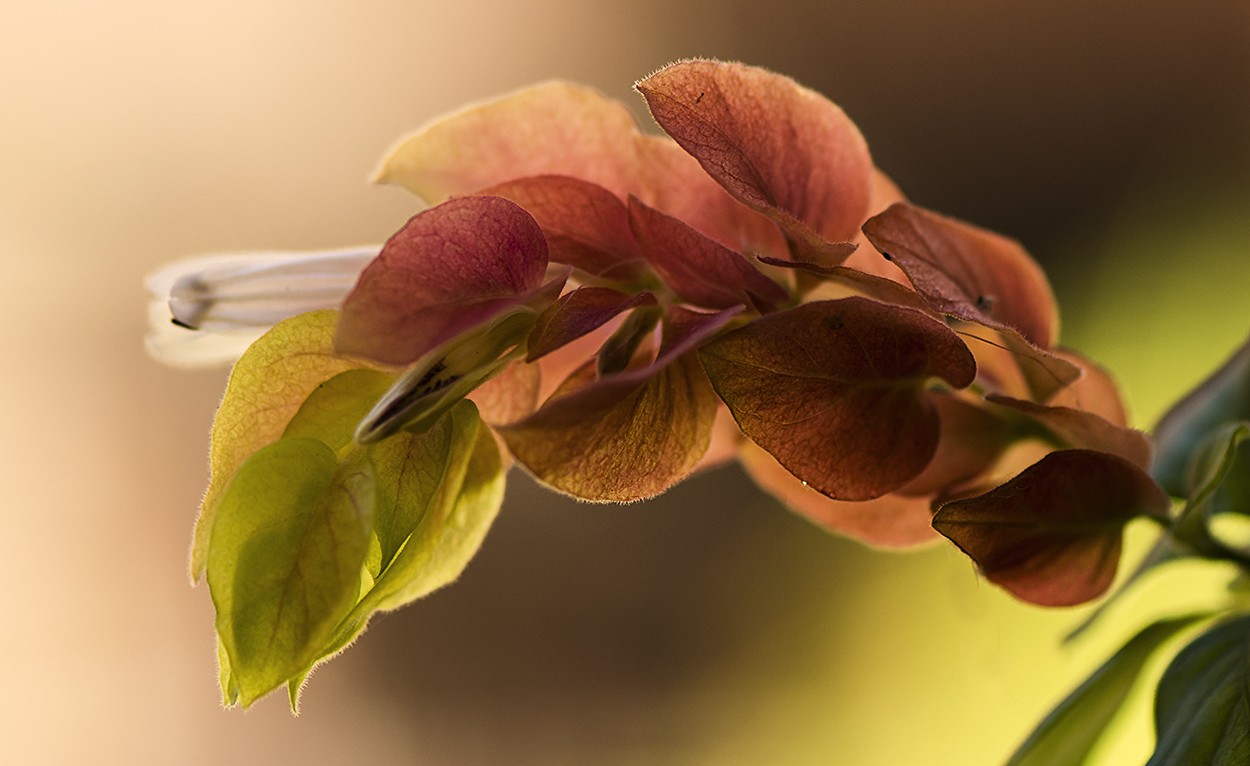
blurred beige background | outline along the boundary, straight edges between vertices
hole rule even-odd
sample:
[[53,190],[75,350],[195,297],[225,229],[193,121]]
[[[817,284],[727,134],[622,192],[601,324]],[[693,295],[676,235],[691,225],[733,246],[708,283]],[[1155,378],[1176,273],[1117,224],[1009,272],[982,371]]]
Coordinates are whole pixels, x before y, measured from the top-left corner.
[[1243,2],[1146,0],[779,3],[697,0],[592,4],[569,0],[425,2],[20,2],[0,0],[0,317],[8,358],[0,387],[3,615],[0,624],[0,759],[7,763],[290,763],[547,764],[987,764],[1000,762],[1044,710],[1100,658],[1098,645],[1059,651],[1056,638],[1080,615],[1021,607],[992,589],[947,545],[910,555],[878,554],[820,532],[759,495],[735,468],[695,478],[654,503],[624,508],[576,506],[515,476],[502,517],[460,583],[375,624],[357,645],[315,675],[296,720],[277,696],[244,713],[219,709],[208,591],[187,586],[185,553],[206,470],[207,431],[226,373],[166,370],[144,357],[144,274],[168,259],[216,251],[324,247],[382,240],[415,211],[411,198],[364,182],[383,150],[398,136],[454,106],[549,77],[577,78],[632,103],[631,82],[678,56],[735,58],[783,71],[837,99],[862,126],[879,162],[917,202],[1017,235],[1049,266],[1068,309],[1065,337],[1119,370],[1143,426],[1246,334],[1250,277],[1250,15]]

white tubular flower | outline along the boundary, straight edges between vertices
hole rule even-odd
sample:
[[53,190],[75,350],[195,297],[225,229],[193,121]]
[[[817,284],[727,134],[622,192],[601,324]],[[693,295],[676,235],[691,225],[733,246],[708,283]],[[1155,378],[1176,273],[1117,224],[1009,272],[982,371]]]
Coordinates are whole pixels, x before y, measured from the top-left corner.
[[185,367],[202,367],[229,363],[266,330],[280,320],[309,311],[338,307],[356,282],[360,272],[379,252],[380,246],[372,245],[337,250],[274,252],[211,256],[174,262],[149,275],[145,281],[152,298],[149,308],[150,329],[144,343],[150,355],[167,364]]

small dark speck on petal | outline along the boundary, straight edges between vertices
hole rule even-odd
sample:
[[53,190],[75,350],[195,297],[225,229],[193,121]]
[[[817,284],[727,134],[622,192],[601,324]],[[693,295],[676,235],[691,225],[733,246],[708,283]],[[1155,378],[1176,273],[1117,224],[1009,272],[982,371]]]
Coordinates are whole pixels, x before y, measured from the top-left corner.
[[705,92],[700,92],[694,103],[697,105],[701,102],[705,95]]
[[827,328],[834,331],[842,329],[844,322],[842,315],[838,314],[824,318],[824,323]]

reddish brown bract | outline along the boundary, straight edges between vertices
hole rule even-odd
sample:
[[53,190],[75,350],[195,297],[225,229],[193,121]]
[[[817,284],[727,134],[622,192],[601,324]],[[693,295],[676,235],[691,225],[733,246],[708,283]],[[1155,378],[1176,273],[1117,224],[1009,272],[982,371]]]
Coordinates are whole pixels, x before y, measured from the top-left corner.
[[1165,519],[1170,505],[1169,497],[1140,468],[1117,456],[1086,450],[1070,450],[1052,453],[1011,481],[980,496],[945,504],[933,519],[935,528],[954,542],[976,562],[986,577],[1025,601],[1048,606],[1075,605],[1102,596],[1113,580],[1120,553],[1122,526],[1140,514]]

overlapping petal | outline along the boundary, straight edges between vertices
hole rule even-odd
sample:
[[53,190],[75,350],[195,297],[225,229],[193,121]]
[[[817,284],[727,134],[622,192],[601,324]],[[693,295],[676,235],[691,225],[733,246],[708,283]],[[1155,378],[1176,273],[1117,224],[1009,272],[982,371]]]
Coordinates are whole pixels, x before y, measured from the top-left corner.
[[547,240],[549,261],[571,265],[589,276],[609,281],[630,284],[646,282],[649,272],[631,231],[628,212],[622,200],[605,188],[594,183],[569,176],[545,175],[516,179],[486,189],[480,193],[509,199],[525,209],[539,223]]
[[337,351],[396,365],[408,364],[444,342],[526,300],[542,288],[547,266],[547,245],[540,227],[529,214],[512,202],[499,197],[481,196],[456,199],[416,215],[385,244],[380,255],[367,267],[344,304],[336,338]]
[[788,297],[786,290],[763,274],[746,258],[703,235],[681,221],[646,205],[635,197],[629,199],[629,219],[631,227],[648,261],[665,282],[680,298],[705,308],[722,309],[742,304],[751,305],[761,311],[769,311]]
[[1009,424],[995,412],[955,394],[934,391],[930,395],[930,399],[937,409],[940,426],[939,441],[933,457],[921,473],[898,490],[900,494],[911,496],[945,497],[982,478],[1008,448],[1013,438]]
[[786,256],[788,250],[784,235],[775,223],[731,195],[705,171],[698,161],[668,136],[640,135],[635,142],[638,159],[637,189],[633,193],[645,203],[684,222],[696,230],[734,251],[746,254],[760,254],[776,257]]
[[656,298],[649,291],[631,295],[607,288],[590,286],[584,286],[565,294],[540,315],[529,336],[526,361],[532,362],[594,331],[625,311],[642,306],[656,306]]
[[1015,329],[1008,327],[996,329],[981,323],[950,318],[947,323],[967,344],[977,362],[979,384],[988,391],[1045,403],[1083,375],[1081,369],[1059,352],[1044,349],[1028,341]]
[[[471,106],[430,123],[398,143],[383,160],[376,180],[405,187],[432,204],[457,196],[492,191],[527,205],[534,195],[551,191],[543,188],[523,188],[530,177],[565,176],[598,186],[623,202],[630,193],[732,249],[781,255],[785,244],[774,224],[731,197],[669,138],[641,134],[627,108],[594,90],[568,82],[549,82]],[[533,214],[545,226],[551,219],[541,210],[550,204],[541,201]],[[520,181],[518,188],[495,188]],[[599,237],[581,241],[602,245]],[[585,234],[584,225],[572,233]]]
[[[872,162],[861,134],[837,106],[786,77],[740,64],[684,60],[636,84],[667,137],[642,135],[626,108],[581,85],[547,83],[440,118],[401,142],[381,165],[379,180],[404,186],[436,206],[412,218],[365,268],[338,314],[308,314],[279,325],[240,360],[214,426],[213,475],[193,544],[192,574],[208,573],[219,618],[223,692],[246,704],[284,680],[295,697],[312,666],[352,641],[375,610],[397,607],[455,578],[478,546],[502,498],[503,446],[542,482],[587,501],[628,503],[661,493],[694,471],[738,457],[759,485],[817,524],[878,546],[911,546],[944,534],[971,556],[989,579],[1024,599],[1043,604],[1075,604],[1103,593],[1114,574],[1123,524],[1138,514],[1166,518],[1169,499],[1144,471],[1151,454],[1146,436],[1130,429],[1113,380],[1089,360],[1055,347],[1058,316],[1046,278],[1017,242],[913,206]],[[216,279],[165,280],[159,290],[181,325],[225,330],[336,301],[368,254],[356,251],[243,271],[204,271]],[[1159,427],[1169,447],[1161,470],[1173,480],[1208,427],[1245,414],[1245,350]],[[1247,427],[1239,420],[1218,470],[1226,474]],[[285,612],[290,592],[309,610]]]
[[930,498],[889,494],[869,501],[853,502],[834,500],[815,490],[797,478],[772,456],[754,444],[748,442],[742,449],[740,458],[745,469],[758,485],[790,509],[826,529],[846,535],[871,545],[889,548],[911,547],[937,538],[931,524]]
[[995,328],[1015,328],[1028,342],[1048,350],[1058,337],[1058,315],[1053,294],[1043,272],[1018,243],[1000,235],[922,209],[907,203],[896,203],[864,224],[863,231],[877,249],[891,258],[906,274],[915,287],[938,311]]
[[540,368],[536,365],[528,364],[519,359],[509,364],[498,374],[476,388],[467,398],[475,403],[484,422],[492,427],[517,421],[530,414],[537,408],[542,379]]
[[[851,242],[857,249],[843,262],[844,266],[910,286],[908,279],[895,263],[885,257],[871,242],[861,229]],[[906,197],[894,181],[880,169],[874,169],[868,216],[874,216],[883,212],[893,204],[906,201]]]
[[335,354],[332,346],[337,320],[336,312],[323,311],[299,315],[279,323],[248,349],[233,369],[221,404],[214,418],[210,453],[211,481],[203,499],[192,546],[191,577],[197,581],[202,575],[217,508],[232,476],[249,456],[280,438],[292,417],[319,386],[339,374],[363,366]]
[[1119,456],[1145,470],[1149,467],[1152,453],[1151,443],[1144,433],[1115,424],[1096,414],[1068,407],[1040,405],[1029,401],[991,394],[986,400],[1025,415],[1044,427],[1068,447],[1094,450]]
[[1092,360],[1071,349],[1061,348],[1053,352],[1081,372],[1078,377],[1048,400],[1050,405],[1073,408],[1094,414],[1117,426],[1127,426],[1129,421],[1128,414],[1117,384],[1110,372]]
[[718,403],[695,356],[690,352],[741,312],[740,306],[711,315],[674,308],[670,312],[661,349],[653,362],[597,378],[593,361],[578,369],[537,412],[521,421],[499,429],[514,456],[544,483],[582,499],[600,502],[627,502],[655,496],[692,472],[708,449]]

